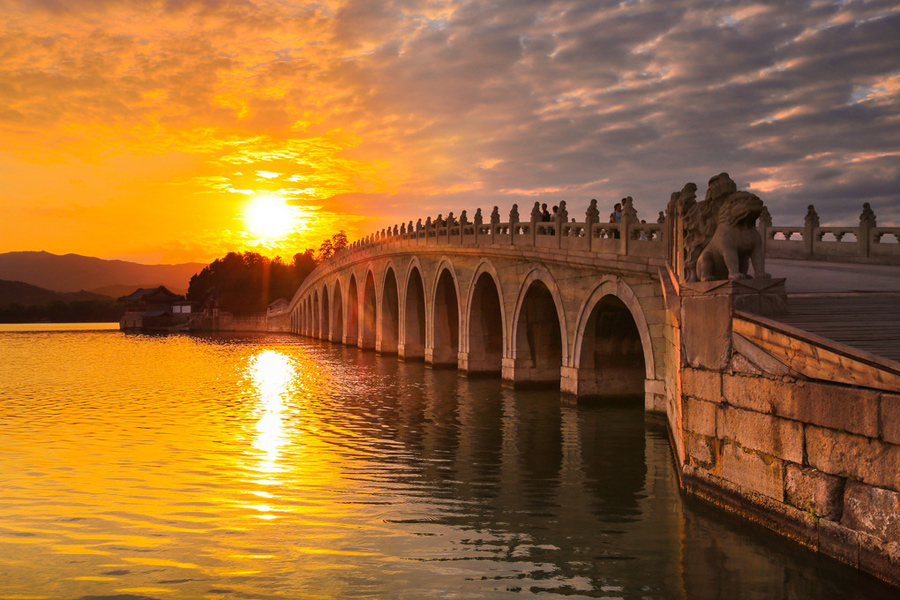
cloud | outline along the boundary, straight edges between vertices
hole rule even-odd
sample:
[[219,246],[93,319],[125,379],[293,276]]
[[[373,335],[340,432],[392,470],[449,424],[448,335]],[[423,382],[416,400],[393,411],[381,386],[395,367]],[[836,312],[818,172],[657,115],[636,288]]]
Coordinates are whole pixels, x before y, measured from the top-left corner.
[[542,199],[566,199],[574,208],[594,197],[607,204],[631,194],[643,216],[662,210],[671,192],[691,179],[702,186],[711,175],[726,170],[742,185],[761,194],[779,223],[801,222],[808,203],[816,204],[823,221],[854,223],[863,202],[870,202],[883,223],[900,221],[897,195],[900,86],[900,8],[893,2],[657,0],[606,2],[508,0],[488,3],[441,0],[333,1],[304,4],[283,1],[153,0],[73,2],[0,0],[0,135],[19,158],[39,162],[95,160],[118,154],[185,153],[202,165],[194,173],[172,172],[170,179],[188,194],[215,194],[231,188],[279,193],[341,215],[353,215],[357,234],[428,214]]

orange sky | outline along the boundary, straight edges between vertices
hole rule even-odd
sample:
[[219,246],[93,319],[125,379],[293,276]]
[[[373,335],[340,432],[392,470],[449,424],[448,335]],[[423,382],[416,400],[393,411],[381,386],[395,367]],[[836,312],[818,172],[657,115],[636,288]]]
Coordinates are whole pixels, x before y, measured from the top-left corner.
[[[526,214],[532,201],[569,201],[569,214],[580,215],[593,196],[604,206],[631,194],[642,217],[655,221],[671,191],[728,170],[741,187],[761,194],[780,224],[802,223],[807,203],[815,202],[824,223],[854,223],[863,201],[871,202],[882,225],[900,218],[896,191],[900,183],[897,55],[898,8],[888,3],[828,3],[793,11],[751,2],[586,2],[555,0],[535,4],[413,0],[326,0],[309,4],[286,0],[0,0],[0,251],[41,250],[152,262],[208,261],[230,250],[254,249],[288,257],[344,228],[352,239],[393,223],[459,210],[518,204]],[[260,243],[242,219],[248,200],[262,192],[286,199],[296,219],[291,236]]]

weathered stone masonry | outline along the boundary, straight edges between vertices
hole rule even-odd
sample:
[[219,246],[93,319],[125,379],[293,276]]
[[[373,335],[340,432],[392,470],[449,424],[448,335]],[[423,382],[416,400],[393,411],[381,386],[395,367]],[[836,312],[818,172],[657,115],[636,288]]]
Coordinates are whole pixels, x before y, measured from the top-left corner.
[[[697,203],[691,184],[673,196],[663,223],[641,224],[629,198],[621,224],[600,223],[595,202],[588,207],[583,222],[520,222],[516,206],[507,222],[500,222],[496,209],[487,223],[478,211],[473,221],[451,216],[392,228],[358,242],[319,267],[297,291],[284,318],[295,333],[460,370],[464,375],[496,374],[512,385],[552,385],[573,396],[643,392],[646,411],[666,414],[683,489],[780,533],[810,548],[900,585],[900,365],[780,324],[776,317],[787,308],[783,280],[767,278],[757,247],[766,243],[777,247],[770,221],[754,227],[762,205],[724,175],[712,179],[706,200]],[[876,261],[884,262],[885,251],[872,251],[870,245],[898,232],[876,230],[872,220],[851,232],[862,237]],[[810,220],[807,240],[825,231]],[[825,248],[808,243],[808,256]],[[862,249],[850,253],[856,261],[865,259]]]

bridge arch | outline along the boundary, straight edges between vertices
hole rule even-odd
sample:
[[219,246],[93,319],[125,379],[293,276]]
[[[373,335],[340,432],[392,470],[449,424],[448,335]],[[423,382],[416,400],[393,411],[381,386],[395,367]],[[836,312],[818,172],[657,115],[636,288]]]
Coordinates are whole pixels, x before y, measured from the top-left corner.
[[362,317],[360,327],[359,347],[363,349],[375,349],[376,345],[377,321],[377,298],[375,278],[373,265],[370,262],[366,267],[365,274],[361,312]]
[[359,297],[356,274],[351,272],[349,276],[347,297],[346,322],[347,324],[343,341],[344,344],[354,346],[358,345],[359,333]]
[[510,358],[503,367],[503,378],[517,385],[559,385],[562,377],[562,368],[568,365],[568,331],[564,305],[557,283],[546,267],[540,265],[532,269],[524,279],[520,287],[510,329]]
[[340,278],[336,278],[334,286],[332,305],[331,326],[332,330],[330,339],[334,342],[343,343],[344,321],[344,303],[341,283]]
[[433,365],[440,366],[457,366],[459,353],[460,309],[459,279],[450,260],[443,258],[438,265],[432,287],[431,304],[431,353],[430,360],[426,349],[426,361]]
[[644,395],[646,381],[656,379],[656,372],[651,333],[639,298],[627,283],[613,275],[606,275],[584,302],[580,310],[576,329],[572,367],[568,381],[564,383],[565,391],[582,396]]
[[381,296],[377,350],[382,354],[396,354],[398,350],[400,305],[400,298],[395,266],[390,259],[384,268],[381,285]]
[[330,298],[327,284],[323,284],[321,297],[322,301],[322,321],[321,338],[325,340],[331,340]]
[[320,337],[321,327],[321,319],[319,299],[319,292],[317,288],[313,293],[313,337],[318,338]]
[[506,313],[500,277],[493,264],[485,258],[477,266],[469,286],[463,317],[462,329],[465,333],[462,340],[464,365],[460,365],[467,373],[500,373],[502,369],[502,358],[507,355],[506,322]]
[[422,265],[417,257],[413,257],[410,261],[405,275],[401,295],[403,301],[401,306],[400,335],[401,342],[398,346],[399,356],[405,360],[424,359],[426,340],[426,323],[425,290]]

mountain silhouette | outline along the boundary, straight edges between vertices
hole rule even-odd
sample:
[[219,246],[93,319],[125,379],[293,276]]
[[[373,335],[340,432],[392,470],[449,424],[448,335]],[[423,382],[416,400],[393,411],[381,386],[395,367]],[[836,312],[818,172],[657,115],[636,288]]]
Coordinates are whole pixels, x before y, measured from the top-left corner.
[[75,292],[58,292],[46,289],[19,281],[10,281],[0,280],[0,306],[11,303],[18,303],[24,305],[44,305],[54,301],[61,301],[65,302],[99,300],[114,300],[111,296],[83,291]]
[[0,253],[0,280],[19,281],[57,292],[76,292],[86,290],[98,290],[113,286],[131,291],[149,282],[164,285],[174,292],[181,294],[186,292],[191,277],[207,265],[200,263],[187,263],[171,265],[148,265],[119,260],[107,260],[73,254],[57,255],[46,252],[25,251]]

